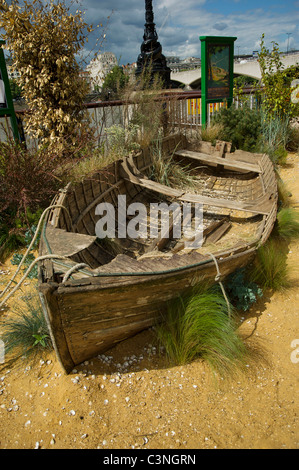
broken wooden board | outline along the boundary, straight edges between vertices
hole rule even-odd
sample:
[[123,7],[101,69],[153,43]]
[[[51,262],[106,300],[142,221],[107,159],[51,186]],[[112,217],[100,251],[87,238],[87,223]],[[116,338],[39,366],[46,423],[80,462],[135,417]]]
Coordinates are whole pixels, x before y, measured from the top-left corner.
[[233,170],[238,171],[249,171],[257,173],[262,173],[260,166],[255,164],[242,162],[234,160],[226,159],[218,156],[205,154],[206,153],[197,152],[186,150],[179,150],[174,153],[174,156],[192,159],[193,160],[203,162],[210,164],[218,164],[226,166]]
[[272,194],[266,194],[260,198],[255,201],[240,201],[217,198],[196,194],[186,193],[178,199],[184,202],[198,203],[204,205],[224,208],[241,211],[250,212],[254,214],[263,214],[268,215],[270,211],[273,204],[272,198]]
[[215,243],[228,231],[231,226],[232,225],[230,221],[224,220],[223,220],[219,226],[214,230],[206,236],[204,243]]

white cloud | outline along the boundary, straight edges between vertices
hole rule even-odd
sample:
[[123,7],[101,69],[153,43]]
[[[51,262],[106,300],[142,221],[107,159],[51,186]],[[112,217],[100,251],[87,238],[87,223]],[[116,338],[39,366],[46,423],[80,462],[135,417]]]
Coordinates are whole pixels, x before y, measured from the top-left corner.
[[[227,7],[224,13],[223,4],[219,1],[209,2],[205,0],[153,0],[154,18],[159,39],[164,55],[177,55],[183,58],[191,55],[200,56],[200,36],[209,35],[217,35],[234,36],[238,38],[235,45],[240,53],[250,53],[254,50],[258,50],[261,36],[264,32],[266,44],[270,46],[272,41],[278,42],[281,50],[285,50],[287,46],[287,32],[293,32],[289,39],[289,47],[299,49],[299,34],[298,30],[299,18],[297,5],[299,1],[292,3],[294,9],[290,14],[290,9],[274,8],[282,5],[278,0],[272,0],[271,9],[267,9],[264,2],[260,2],[261,8],[248,10],[244,6],[245,2],[237,0],[226,2]],[[117,58],[121,57],[121,63],[136,61],[143,38],[145,15],[144,2],[140,0],[82,0],[82,8],[86,10],[86,21],[96,24],[101,21],[105,22],[105,18],[114,10],[109,22],[106,41],[103,46],[103,50],[114,52]],[[229,7],[235,8],[230,14]],[[238,4],[238,11],[233,5]]]

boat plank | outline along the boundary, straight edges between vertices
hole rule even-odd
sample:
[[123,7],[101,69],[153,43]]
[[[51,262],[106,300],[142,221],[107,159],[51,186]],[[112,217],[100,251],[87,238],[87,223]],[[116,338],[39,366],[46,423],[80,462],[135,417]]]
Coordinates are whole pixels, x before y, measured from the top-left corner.
[[247,163],[239,161],[228,159],[213,155],[208,155],[200,152],[196,152],[188,150],[179,150],[174,153],[174,156],[187,158],[199,161],[213,164],[217,163],[218,164],[230,167],[230,169],[238,170],[251,171],[257,173],[262,173],[261,168],[257,165],[251,163]]
[[187,202],[200,203],[205,205],[225,208],[235,210],[241,211],[250,212],[254,214],[268,214],[274,202],[271,199],[272,193],[264,195],[260,200],[252,201],[238,201],[212,197],[200,195],[200,194],[185,193],[183,196],[179,197],[180,201]]
[[46,229],[46,238],[50,246],[52,253],[57,254],[55,255],[71,256],[78,252],[84,250],[94,243],[97,237],[78,233],[68,232],[62,229],[51,227],[49,224]]

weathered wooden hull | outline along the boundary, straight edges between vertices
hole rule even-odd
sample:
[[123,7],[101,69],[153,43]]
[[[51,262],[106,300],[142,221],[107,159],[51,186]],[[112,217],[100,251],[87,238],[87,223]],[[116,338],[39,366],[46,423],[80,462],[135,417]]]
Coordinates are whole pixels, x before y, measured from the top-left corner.
[[[255,237],[249,241],[238,241],[235,245],[222,249],[215,244],[210,254],[209,249],[190,251],[182,254],[174,253],[169,256],[159,252],[152,256],[134,256],[124,240],[123,251],[117,256],[110,256],[93,238],[92,232],[95,224],[94,209],[96,202],[103,200],[113,201],[113,194],[129,194],[134,198],[141,198],[145,184],[147,190],[152,190],[152,182],[138,178],[140,174],[136,169],[143,169],[142,175],[148,167],[143,154],[143,161],[136,159],[135,174],[124,171],[128,167],[112,165],[108,172],[113,182],[92,181],[87,184],[82,183],[80,190],[84,197],[79,198],[77,193],[68,189],[56,197],[55,204],[67,208],[69,215],[60,207],[52,211],[44,231],[40,247],[40,255],[54,254],[61,256],[66,255],[66,260],[48,259],[40,262],[39,271],[39,286],[40,296],[55,350],[62,366],[68,374],[76,365],[105,351],[121,341],[155,324],[159,319],[169,300],[183,294],[204,279],[215,280],[219,269],[222,278],[248,263],[252,259],[259,244],[264,243],[270,234],[276,218],[277,192],[274,171],[269,161],[253,179],[252,187],[258,182],[257,191],[262,191],[255,199],[262,201],[271,186],[271,194],[263,206],[257,202],[255,213],[253,206],[247,203],[245,198],[240,207],[248,214],[248,222],[257,217]],[[171,149],[178,144],[178,137],[167,140],[166,145]],[[73,274],[66,275],[67,271],[78,263],[85,263],[74,269]],[[232,211],[239,208],[237,202],[231,199]],[[154,190],[158,192],[160,186],[153,185]],[[202,196],[205,204],[211,201]],[[68,239],[74,231],[77,235]],[[217,199],[214,204],[222,205]],[[133,183],[129,178],[137,178]],[[261,173],[263,179],[260,185]],[[199,158],[205,158],[199,154]]]
[[[211,261],[192,268],[161,274],[129,277],[125,276],[113,277],[112,282],[101,285],[102,278],[94,279],[92,284],[71,286],[60,287],[56,286],[41,286],[40,293],[52,334],[52,340],[61,363],[66,372],[70,372],[74,366],[111,348],[118,342],[154,325],[165,308],[167,301],[181,295],[204,279],[214,280],[217,274],[215,263]],[[254,249],[246,251],[228,259],[224,259],[218,263],[222,275],[225,276],[248,263],[253,257]]]

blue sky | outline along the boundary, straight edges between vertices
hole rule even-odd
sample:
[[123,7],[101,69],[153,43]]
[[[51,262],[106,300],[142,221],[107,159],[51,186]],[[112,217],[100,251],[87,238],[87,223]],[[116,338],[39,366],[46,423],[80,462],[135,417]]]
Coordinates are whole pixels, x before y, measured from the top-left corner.
[[[165,56],[176,55],[182,58],[190,56],[200,56],[200,45],[199,36],[236,36],[235,53],[246,54],[259,49],[261,35],[264,33],[267,46],[271,47],[271,41],[277,42],[281,51],[286,51],[288,44],[290,49],[299,49],[299,1],[287,0],[283,2],[278,0],[153,0],[154,18],[159,39]],[[135,62],[139,53],[143,35],[145,18],[145,0],[82,0],[81,4],[88,22],[97,23],[102,21],[114,11],[110,18],[105,41],[101,50],[113,52],[122,63]]]
[[[159,0],[153,0],[154,15],[159,41],[165,56],[175,55],[184,58],[192,56],[200,57],[200,43],[199,36],[236,36],[235,49],[236,54],[250,54],[259,48],[261,36],[264,32],[266,45],[271,48],[271,41],[277,42],[281,51],[295,49],[299,50],[299,0]],[[85,12],[85,19],[87,23],[96,25],[101,23],[105,24],[108,16],[110,17],[106,31],[106,37],[101,46],[101,52],[113,52],[121,64],[136,62],[139,53],[143,37],[145,18],[145,0],[65,0],[67,4],[72,1],[76,7]],[[95,44],[96,35],[100,35],[98,28],[91,36],[83,55],[90,60],[94,54],[89,54],[90,50],[96,51]]]

